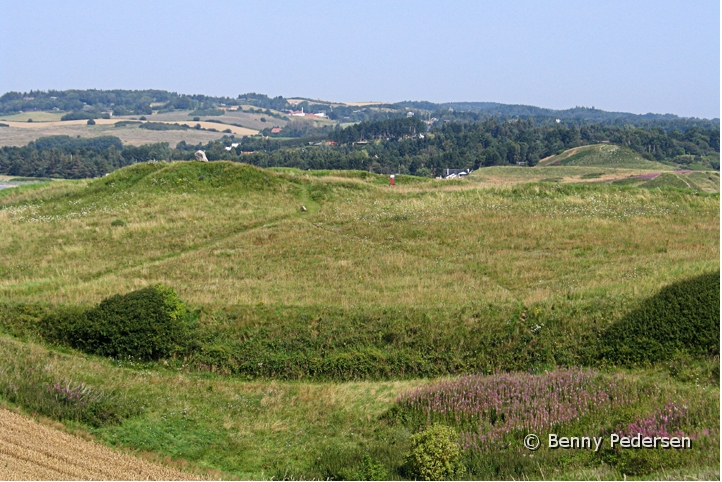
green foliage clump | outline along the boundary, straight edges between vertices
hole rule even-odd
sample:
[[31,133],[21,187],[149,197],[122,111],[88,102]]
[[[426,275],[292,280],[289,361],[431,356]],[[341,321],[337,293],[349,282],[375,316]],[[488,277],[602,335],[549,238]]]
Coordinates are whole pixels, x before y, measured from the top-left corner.
[[189,345],[192,329],[191,317],[185,305],[171,288],[158,284],[123,295],[115,295],[102,301],[99,305],[88,310],[80,308],[69,308],[55,312],[43,318],[40,323],[42,335],[48,340],[76,348],[88,353],[119,358],[131,358],[145,361],[165,358],[184,350]]
[[187,130],[191,128],[186,125],[175,123],[173,124],[161,122],[146,122],[139,125],[138,127],[142,129],[153,130],[157,131],[180,130]]
[[107,113],[93,112],[77,111],[75,112],[71,112],[66,114],[61,117],[61,121],[78,120],[84,120],[89,119],[102,118],[106,119],[110,117]]
[[453,428],[443,425],[436,424],[412,436],[411,441],[412,448],[407,458],[410,476],[424,480],[444,480],[454,478],[463,475],[464,471],[462,460],[462,452],[457,440],[459,435]]
[[664,288],[656,295],[643,302],[640,306],[612,325],[601,337],[600,353],[603,359],[625,365],[635,365],[672,359],[683,354],[693,356],[718,355],[720,347],[719,329],[720,323],[720,272],[716,271],[675,283]]
[[580,179],[594,179],[599,178],[605,173],[601,172],[594,172],[590,173],[584,174],[580,176]]

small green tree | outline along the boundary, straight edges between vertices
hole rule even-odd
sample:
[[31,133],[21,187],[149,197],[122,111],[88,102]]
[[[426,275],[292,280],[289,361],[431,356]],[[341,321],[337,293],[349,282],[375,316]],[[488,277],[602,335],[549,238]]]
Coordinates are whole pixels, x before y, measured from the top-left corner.
[[91,118],[92,119],[88,119],[87,124],[88,125],[94,125],[96,124],[95,120]]
[[411,476],[425,480],[442,480],[460,477],[464,472],[464,467],[461,460],[462,452],[457,440],[459,435],[453,428],[443,425],[435,424],[411,437],[411,451],[407,457],[407,463]]

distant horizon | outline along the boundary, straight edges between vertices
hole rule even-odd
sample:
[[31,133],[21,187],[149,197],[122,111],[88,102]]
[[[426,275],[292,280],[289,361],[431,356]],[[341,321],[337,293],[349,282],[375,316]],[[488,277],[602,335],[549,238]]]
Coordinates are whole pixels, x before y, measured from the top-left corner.
[[203,95],[209,97],[222,97],[234,99],[241,95],[251,93],[266,95],[271,98],[280,96],[286,99],[298,99],[343,104],[373,103],[388,104],[396,104],[406,102],[429,102],[434,104],[477,103],[485,103],[516,106],[524,106],[557,111],[565,111],[580,108],[593,109],[611,113],[621,113],[637,115],[674,115],[681,118],[712,120],[719,120],[720,117],[685,116],[671,112],[634,112],[626,110],[611,110],[594,106],[577,105],[573,107],[557,108],[531,104],[507,102],[502,102],[491,100],[464,100],[442,101],[433,101],[426,99],[407,99],[395,101],[377,100],[353,100],[349,101],[317,97],[309,97],[298,95],[287,96],[282,94],[271,95],[264,92],[242,92],[234,95],[218,94],[210,94],[202,92],[181,92],[174,90],[152,87],[131,89],[127,88],[99,88],[95,87],[83,88],[72,87],[63,89],[55,88],[42,89],[12,90],[0,92],[0,96],[13,92],[28,94],[32,92],[46,92],[54,91],[59,92],[75,90],[85,90],[108,91],[118,90],[127,91],[142,91],[153,90],[170,92],[185,96]]

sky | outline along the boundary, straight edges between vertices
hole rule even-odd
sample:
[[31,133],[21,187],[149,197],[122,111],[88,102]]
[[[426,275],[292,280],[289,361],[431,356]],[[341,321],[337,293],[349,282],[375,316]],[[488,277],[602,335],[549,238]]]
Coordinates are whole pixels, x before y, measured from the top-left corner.
[[580,106],[634,113],[670,113],[685,117],[720,118],[720,3],[716,0],[677,1],[614,0],[376,1],[169,1],[0,1],[0,93],[11,91],[82,89],[160,89],[182,93],[233,97],[248,92],[349,102],[423,100],[434,102],[474,101],[522,104],[558,109]]

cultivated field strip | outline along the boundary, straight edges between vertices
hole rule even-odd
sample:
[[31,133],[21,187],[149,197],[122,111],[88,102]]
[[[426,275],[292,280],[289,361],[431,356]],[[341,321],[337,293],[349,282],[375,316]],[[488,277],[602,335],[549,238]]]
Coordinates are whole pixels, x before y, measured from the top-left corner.
[[193,475],[117,452],[91,441],[87,441],[41,424],[4,409],[0,409],[0,480],[198,480]]

